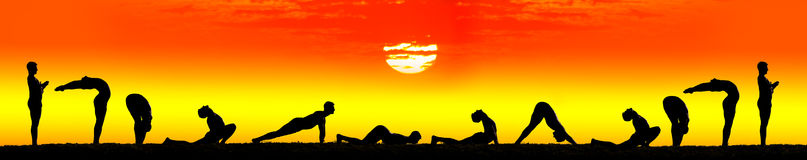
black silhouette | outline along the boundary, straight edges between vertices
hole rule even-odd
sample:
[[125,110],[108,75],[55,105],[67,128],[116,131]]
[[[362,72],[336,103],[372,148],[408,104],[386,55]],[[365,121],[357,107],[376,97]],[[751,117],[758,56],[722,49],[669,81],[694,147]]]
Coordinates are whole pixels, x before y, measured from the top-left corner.
[[663,101],[663,107],[672,124],[671,131],[673,142],[673,146],[676,147],[680,146],[683,137],[688,131],[688,127],[689,119],[688,112],[687,108],[685,104],[679,97],[673,96],[667,96]]
[[152,118],[150,105],[146,99],[142,95],[138,94],[131,94],[127,96],[126,101],[127,107],[134,120],[134,129],[136,144],[143,144],[147,132],[151,131],[151,122]]
[[266,134],[256,138],[251,141],[254,143],[259,143],[264,140],[268,140],[287,135],[295,133],[305,129],[310,129],[314,127],[314,126],[318,126],[320,132],[319,137],[320,143],[324,143],[325,133],[325,118],[330,115],[334,113],[335,110],[333,102],[328,101],[324,105],[324,111],[317,111],[305,117],[301,118],[295,118],[286,124],[276,131],[270,132]]
[[760,131],[761,145],[764,146],[766,145],[766,139],[767,127],[770,117],[772,105],[771,101],[773,92],[775,88],[779,85],[779,80],[772,84],[765,76],[768,71],[768,64],[765,62],[759,62],[757,66],[759,73],[758,79],[759,91],[759,98],[757,103],[760,113],[759,111],[761,122],[760,127]]
[[[207,123],[210,131],[206,133],[204,137],[192,143],[199,144],[214,144],[216,143],[225,144],[228,139],[233,135],[236,129],[236,125],[231,123],[226,125],[225,124],[222,118],[206,105],[198,109],[198,114],[200,118],[207,118]],[[170,138],[166,138],[163,144],[187,144],[190,142],[183,141],[171,140]]]
[[576,144],[576,143],[565,130],[558,120],[554,111],[548,103],[544,102],[539,102],[535,107],[529,125],[525,128],[520,136],[514,144],[520,144],[522,140],[528,136],[533,130],[542,120],[542,119],[546,119],[546,123],[550,128],[554,130],[553,135],[557,142],[567,141],[572,144]]
[[379,142],[377,141],[382,141],[383,144],[405,144],[409,143],[413,144],[417,144],[421,137],[420,133],[417,131],[413,131],[408,137],[400,134],[395,133],[391,133],[386,127],[382,125],[378,125],[367,134],[363,139],[359,139],[351,137],[344,136],[340,134],[337,134],[337,139],[336,143],[342,143],[342,140],[352,144],[375,144]]
[[725,123],[723,130],[723,135],[722,146],[728,146],[728,142],[736,110],[736,105],[739,99],[739,93],[735,84],[729,81],[725,80],[712,79],[710,82],[700,84],[694,87],[686,89],[683,93],[688,93],[690,94],[694,92],[705,91],[723,91],[727,93],[727,97],[722,101],[723,109],[724,113]]
[[41,114],[42,104],[42,100],[44,89],[49,83],[49,81],[42,83],[34,76],[38,71],[37,64],[34,62],[28,62],[26,66],[29,74],[28,73],[27,81],[29,92],[28,107],[30,111],[31,121],[32,121],[31,126],[32,145],[37,146],[38,131],[38,127]]
[[658,136],[660,132],[660,128],[657,126],[651,128],[645,119],[636,112],[631,108],[628,108],[625,112],[622,113],[623,120],[628,121],[632,121],[635,131],[628,140],[618,145],[611,142],[601,141],[594,139],[591,140],[591,145],[597,145],[624,149],[633,148],[638,146],[642,146],[647,147]]
[[442,142],[445,144],[489,144],[492,140],[496,144],[498,144],[497,131],[496,126],[494,121],[490,118],[481,110],[476,110],[472,115],[472,121],[476,123],[482,122],[485,131],[476,133],[469,137],[459,141],[451,138],[447,138],[435,136],[432,136],[431,144],[436,144]]
[[92,78],[85,76],[81,80],[73,81],[67,84],[57,87],[54,91],[63,91],[69,89],[95,89],[99,92],[94,101],[96,121],[94,128],[94,133],[93,144],[98,144],[100,139],[101,134],[107,108],[107,104],[110,98],[111,94],[108,84],[103,80],[99,78]]

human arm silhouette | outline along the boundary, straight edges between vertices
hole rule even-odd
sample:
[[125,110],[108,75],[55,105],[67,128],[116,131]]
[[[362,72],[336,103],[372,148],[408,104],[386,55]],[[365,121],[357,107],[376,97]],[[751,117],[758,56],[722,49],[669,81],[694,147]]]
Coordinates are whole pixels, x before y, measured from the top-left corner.
[[687,89],[683,92],[686,93],[690,94],[692,93],[702,91],[723,91],[724,89],[715,83],[719,81],[717,79],[713,79],[712,81],[704,83],[702,83],[696,86]]
[[325,128],[325,121],[323,120],[319,125],[318,123],[319,133],[320,131],[319,135],[319,139],[320,143],[324,143],[325,135],[326,135]]
[[46,81],[40,85],[40,89],[44,90],[46,87],[47,85],[48,87],[49,81]]
[[774,89],[779,85],[779,81],[777,81],[771,85],[771,91],[773,92]]
[[67,89],[94,89],[95,87],[86,83],[84,83],[84,81],[87,77],[85,76],[82,80],[78,80],[70,82],[69,83],[55,88],[55,91],[63,91]]

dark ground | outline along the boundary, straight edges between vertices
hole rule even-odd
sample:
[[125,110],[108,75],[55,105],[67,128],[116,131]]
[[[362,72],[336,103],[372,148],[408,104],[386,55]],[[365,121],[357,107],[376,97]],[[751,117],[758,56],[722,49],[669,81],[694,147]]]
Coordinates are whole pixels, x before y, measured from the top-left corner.
[[565,145],[529,144],[515,145],[511,144],[495,145],[363,145],[337,144],[274,143],[269,144],[181,145],[172,145],[150,144],[143,145],[121,144],[103,144],[99,145],[83,144],[52,144],[37,146],[8,146],[0,147],[0,159],[22,159],[22,156],[39,159],[44,158],[71,159],[179,159],[187,160],[206,159],[325,159],[340,160],[369,159],[517,159],[649,159],[653,160],[674,159],[807,159],[807,145],[773,145],[764,147],[756,146],[733,146],[726,148],[714,146],[707,147],[697,146],[689,146],[677,148],[663,147],[638,148],[629,150],[612,149],[586,145]]

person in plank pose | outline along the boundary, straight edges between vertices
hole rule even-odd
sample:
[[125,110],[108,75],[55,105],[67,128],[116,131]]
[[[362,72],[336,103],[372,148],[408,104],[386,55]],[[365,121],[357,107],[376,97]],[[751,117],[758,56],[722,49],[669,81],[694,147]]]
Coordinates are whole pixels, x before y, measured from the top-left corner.
[[333,102],[327,101],[324,105],[324,111],[317,111],[305,117],[299,118],[295,118],[286,124],[276,131],[270,132],[266,134],[256,138],[252,139],[252,143],[259,143],[264,140],[268,140],[298,132],[302,130],[309,129],[318,126],[320,132],[319,137],[320,143],[324,143],[325,135],[325,118],[330,115],[334,113],[335,110]]

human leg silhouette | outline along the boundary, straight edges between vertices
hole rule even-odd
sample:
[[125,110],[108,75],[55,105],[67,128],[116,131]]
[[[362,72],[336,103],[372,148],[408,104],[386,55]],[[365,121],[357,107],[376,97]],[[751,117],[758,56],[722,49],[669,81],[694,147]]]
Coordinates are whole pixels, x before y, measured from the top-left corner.
[[460,141],[450,138],[440,137],[436,136],[432,136],[431,144],[436,144],[440,142],[443,142],[445,144],[456,144],[460,143]]
[[734,118],[735,116],[736,108],[736,104],[739,99],[739,97],[730,95],[724,99],[723,104],[724,114],[725,124],[723,130],[723,135],[722,146],[728,146],[728,141],[730,136]]
[[38,126],[40,121],[41,113],[41,109],[42,105],[40,104],[30,104],[29,102],[29,107],[31,119],[32,121],[31,126],[31,130],[30,130],[32,138],[32,145],[36,146],[37,145],[38,145],[37,141],[38,135]]
[[301,118],[295,118],[290,121],[290,122],[286,124],[276,131],[270,132],[266,134],[252,140],[253,143],[259,143],[260,141],[273,139],[278,137],[287,135],[298,132],[304,129],[306,129],[302,127],[302,123],[305,123],[303,119]]
[[233,135],[236,129],[236,125],[234,124],[227,124],[229,125],[225,125],[223,131],[218,134],[220,134],[219,136],[221,140],[220,142],[221,144],[225,144],[228,139]]
[[534,111],[531,117],[530,123],[528,125],[523,131],[515,143],[516,144],[520,144],[522,141],[524,139],[532,132],[537,125],[541,123],[541,122],[544,118],[544,116],[536,110],[537,111]]
[[648,129],[642,134],[644,134],[643,137],[644,138],[642,146],[648,147],[651,142],[655,140],[660,133],[661,130],[660,127],[655,126],[657,127],[652,127]]
[[761,145],[764,146],[766,145],[766,136],[768,123],[770,118],[771,110],[771,106],[769,103],[767,106],[758,104],[760,112],[759,111],[761,123],[760,126],[760,131]]
[[95,97],[94,103],[95,109],[96,122],[94,128],[94,133],[93,144],[99,144],[101,134],[107,108],[107,104],[109,99],[110,99],[110,95],[106,94],[98,93],[100,94]]

